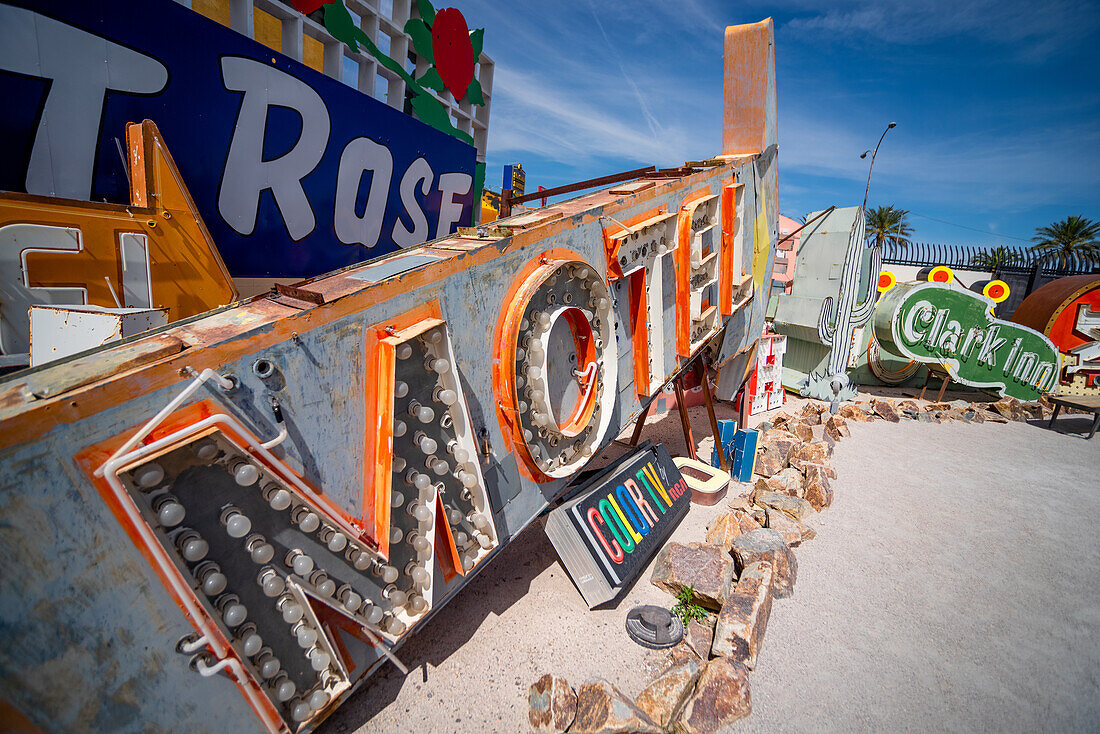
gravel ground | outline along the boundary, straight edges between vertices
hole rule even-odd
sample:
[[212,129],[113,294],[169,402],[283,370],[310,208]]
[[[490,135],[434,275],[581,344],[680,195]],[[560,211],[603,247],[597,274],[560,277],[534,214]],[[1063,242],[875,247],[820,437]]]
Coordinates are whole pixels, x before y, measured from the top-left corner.
[[[1100,519],[1100,441],[1088,442],[1024,424],[890,424],[856,424],[835,453],[835,505],[814,520],[819,536],[798,549],[799,575],[794,598],[776,601],[756,673],[751,678],[754,713],[732,731],[828,731],[929,729],[939,731],[1095,731],[1100,713],[1100,545],[1093,530]],[[671,605],[673,599],[648,583],[649,567],[614,608],[588,612],[537,522],[513,542],[398,653],[411,670],[407,678],[387,665],[321,727],[322,734],[427,730],[442,732],[514,732],[527,730],[527,687],[547,671],[577,684],[599,675],[632,696],[640,693],[665,655],[631,644],[623,628],[627,611],[641,602]],[[675,412],[650,418],[644,437],[664,442],[675,456],[686,448]],[[702,541],[707,522],[726,507],[724,502],[710,508],[694,506],[671,538],[679,542]],[[690,410],[697,438],[708,431],[705,409]],[[710,455],[711,438],[699,441],[700,456]],[[719,417],[733,417],[727,406],[719,405]],[[731,495],[748,490],[748,485],[733,485]]]

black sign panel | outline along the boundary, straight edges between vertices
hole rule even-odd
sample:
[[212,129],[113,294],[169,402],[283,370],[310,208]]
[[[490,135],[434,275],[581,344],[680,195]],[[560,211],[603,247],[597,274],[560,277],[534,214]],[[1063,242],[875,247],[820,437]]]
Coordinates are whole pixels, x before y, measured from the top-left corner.
[[638,575],[686,513],[690,502],[690,491],[664,445],[643,448],[625,457],[589,481],[577,495],[552,512],[547,522],[546,531],[586,601],[593,606],[613,597]]

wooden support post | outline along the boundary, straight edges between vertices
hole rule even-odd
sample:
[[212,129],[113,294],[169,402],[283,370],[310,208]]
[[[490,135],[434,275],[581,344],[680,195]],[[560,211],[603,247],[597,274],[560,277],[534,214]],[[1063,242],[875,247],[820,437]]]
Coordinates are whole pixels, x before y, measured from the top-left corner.
[[629,443],[630,448],[637,446],[640,436],[645,424],[646,419],[653,406],[657,399],[654,399],[649,402],[636,420],[636,424]]
[[713,399],[709,384],[709,377],[708,366],[705,357],[700,354],[700,359],[703,369],[702,383],[705,401],[717,452],[719,457],[720,467],[722,470],[728,472],[730,468],[727,461],[721,441],[720,432],[715,413],[713,403]]
[[677,407],[680,417],[684,434],[688,449],[688,454],[691,459],[697,460],[697,455],[693,438],[689,419],[685,402],[685,392],[682,386],[682,374],[675,378],[673,382],[677,401]]

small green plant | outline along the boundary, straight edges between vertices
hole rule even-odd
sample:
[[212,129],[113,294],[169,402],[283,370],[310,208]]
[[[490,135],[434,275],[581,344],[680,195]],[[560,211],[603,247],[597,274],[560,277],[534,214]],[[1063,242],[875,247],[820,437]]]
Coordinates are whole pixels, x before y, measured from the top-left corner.
[[702,621],[706,619],[707,613],[705,609],[699,605],[693,602],[695,591],[693,585],[688,585],[680,590],[677,596],[677,602],[671,610],[671,613],[679,617],[686,628],[692,620],[697,620]]

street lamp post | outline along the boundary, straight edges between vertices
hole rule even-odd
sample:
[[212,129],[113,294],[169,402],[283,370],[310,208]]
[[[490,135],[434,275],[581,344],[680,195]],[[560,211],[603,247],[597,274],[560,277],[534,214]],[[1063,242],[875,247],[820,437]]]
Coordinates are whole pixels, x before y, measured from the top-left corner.
[[871,160],[862,208],[865,213],[869,190],[869,186],[875,158],[879,147],[887,132],[896,126],[896,122],[890,122],[884,131],[875,147],[873,152],[868,149],[861,154],[860,158],[865,159],[868,153],[871,153]]

